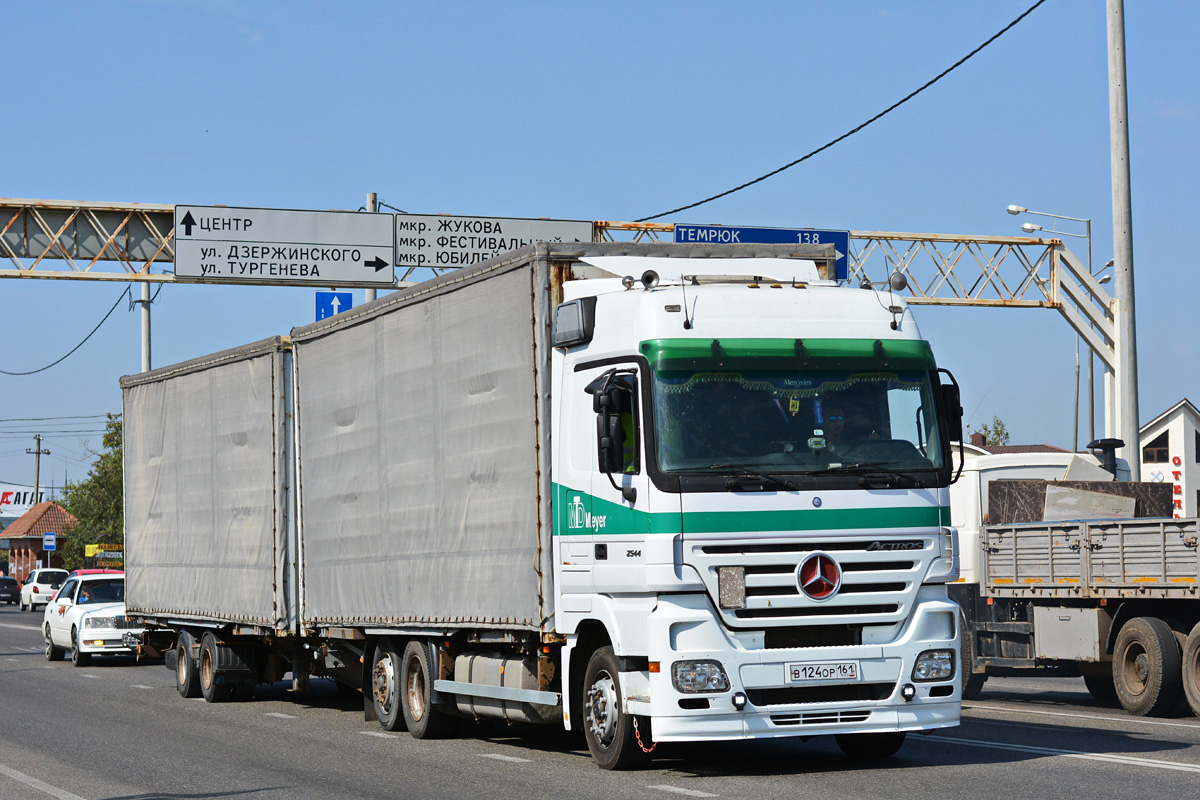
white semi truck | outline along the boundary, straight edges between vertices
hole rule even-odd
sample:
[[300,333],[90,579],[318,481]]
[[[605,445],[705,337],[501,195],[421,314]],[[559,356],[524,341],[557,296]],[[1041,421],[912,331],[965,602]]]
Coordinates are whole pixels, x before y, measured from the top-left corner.
[[[1118,703],[1137,715],[1171,716],[1190,709],[1200,715],[1200,556],[1198,520],[1172,517],[1108,518],[1120,513],[1130,517],[1136,506],[1134,494],[1148,495],[1161,490],[1158,514],[1169,514],[1169,486],[1131,484],[1126,462],[1113,460],[1106,472],[1094,456],[1062,453],[969,454],[960,478],[951,489],[952,519],[962,542],[961,575],[950,591],[963,609],[962,640],[964,699],[976,698],[990,675],[1082,676],[1091,695],[1104,702]],[[1005,481],[1045,482],[1046,501],[1024,503],[1036,521],[1000,524],[988,500]],[[1121,495],[1096,494],[1094,481],[1114,481],[1124,485],[1109,484]]]
[[653,743],[833,735],[849,755],[890,756],[907,734],[957,725],[960,716],[958,609],[946,592],[958,573],[956,533],[949,525],[950,440],[960,434],[959,390],[939,370],[906,305],[892,293],[837,284],[832,246],[538,244],[395,293],[284,336],[123,379],[127,613],[148,628],[139,645],[166,655],[181,694],[216,701],[247,696],[262,682],[323,676],[362,690],[366,717],[421,738],[450,735],[464,719],[546,723],[581,732],[599,766],[618,769],[643,756]]

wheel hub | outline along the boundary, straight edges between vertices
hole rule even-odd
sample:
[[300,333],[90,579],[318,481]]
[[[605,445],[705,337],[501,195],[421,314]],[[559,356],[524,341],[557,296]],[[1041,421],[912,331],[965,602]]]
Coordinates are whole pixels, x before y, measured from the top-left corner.
[[376,705],[386,713],[390,713],[394,702],[396,693],[395,676],[395,668],[391,657],[383,657],[375,666],[373,676],[373,688]]
[[424,716],[425,707],[424,702],[424,681],[420,661],[414,657],[408,664],[408,678],[407,683],[408,705],[410,713],[415,721],[421,720]]
[[616,723],[618,714],[616,685],[611,676],[606,673],[601,673],[589,689],[587,695],[587,708],[588,726],[595,740],[605,747],[609,746],[615,738]]

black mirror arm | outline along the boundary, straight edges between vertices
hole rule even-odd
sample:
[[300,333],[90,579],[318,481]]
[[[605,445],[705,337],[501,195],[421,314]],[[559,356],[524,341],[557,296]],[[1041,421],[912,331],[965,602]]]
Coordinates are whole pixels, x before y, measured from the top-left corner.
[[631,486],[625,487],[619,486],[616,482],[611,472],[606,472],[607,475],[613,488],[621,492],[622,496],[626,501],[631,503],[636,501],[637,492],[636,488]]

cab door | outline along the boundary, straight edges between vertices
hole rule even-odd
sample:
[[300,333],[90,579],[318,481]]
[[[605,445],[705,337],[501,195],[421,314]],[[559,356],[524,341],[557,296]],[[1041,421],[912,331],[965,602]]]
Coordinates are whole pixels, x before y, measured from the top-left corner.
[[645,425],[643,420],[642,383],[637,364],[611,364],[594,372],[595,376],[584,389],[591,401],[596,456],[590,476],[591,498],[590,518],[593,567],[593,585],[597,593],[606,594],[644,590],[645,580],[644,571],[646,538],[650,528],[650,484],[646,467]]

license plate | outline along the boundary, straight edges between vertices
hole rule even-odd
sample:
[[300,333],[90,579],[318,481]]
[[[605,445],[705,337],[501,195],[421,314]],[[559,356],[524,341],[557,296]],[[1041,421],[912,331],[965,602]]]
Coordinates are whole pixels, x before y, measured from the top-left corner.
[[806,663],[794,663],[786,665],[787,683],[795,684],[829,682],[855,682],[860,680],[859,661],[840,661],[838,662]]

